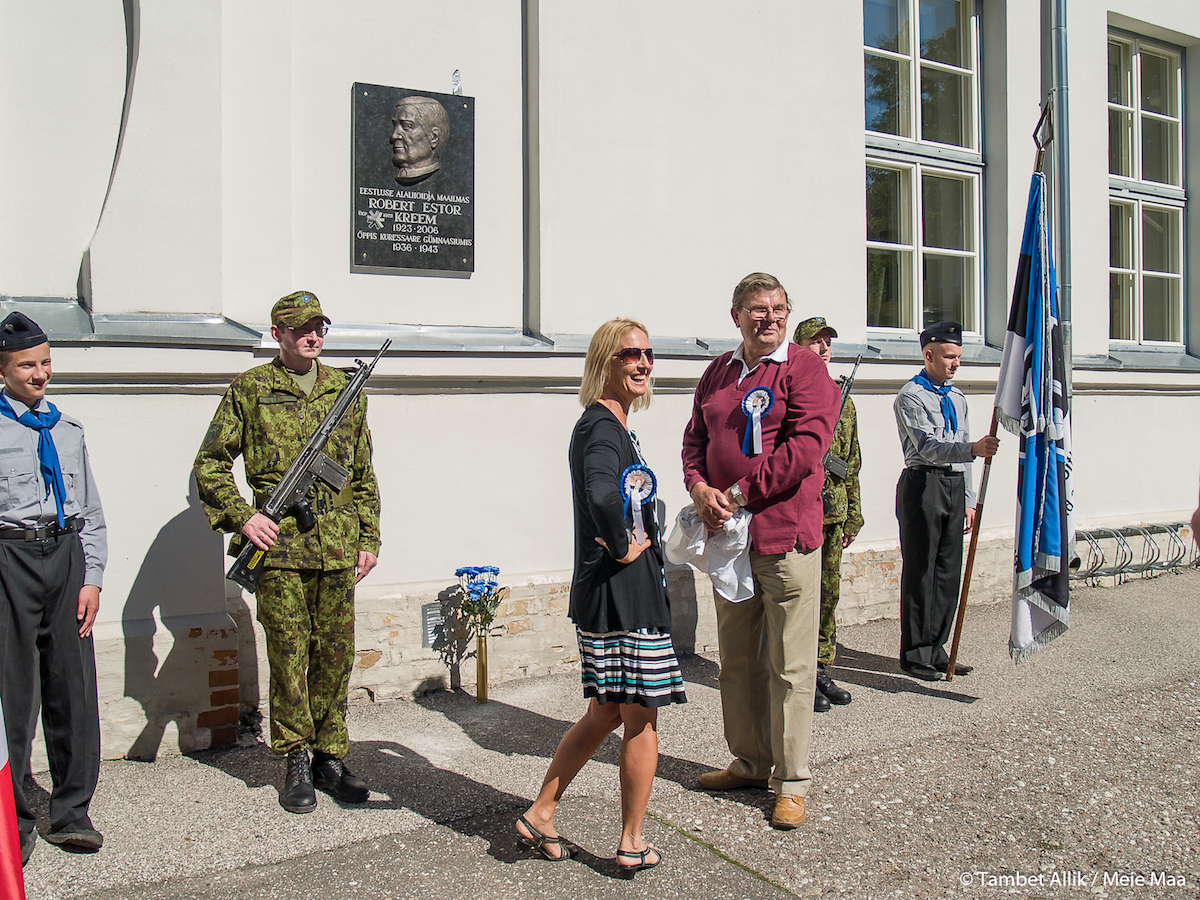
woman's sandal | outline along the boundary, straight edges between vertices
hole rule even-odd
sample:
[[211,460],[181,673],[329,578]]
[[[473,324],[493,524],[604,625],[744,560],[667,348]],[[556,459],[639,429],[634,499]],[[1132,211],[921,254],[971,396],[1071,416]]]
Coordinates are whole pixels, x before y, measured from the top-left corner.
[[[518,823],[524,826],[533,838],[528,838],[517,831],[518,841],[522,846],[530,848],[537,852],[545,859],[555,862],[563,861],[573,858],[577,850],[576,846],[561,836],[551,837],[544,835],[530,823],[524,815],[518,818]],[[552,855],[549,847],[558,847],[559,855]]]
[[[618,849],[616,855],[618,862],[618,867],[624,875],[631,876],[639,871],[654,868],[662,861],[663,855],[661,851],[649,844],[641,851],[629,850],[629,851]],[[619,861],[621,857],[640,860],[635,864],[624,864]],[[647,862],[647,856],[652,853],[657,854],[657,859],[653,862]]]

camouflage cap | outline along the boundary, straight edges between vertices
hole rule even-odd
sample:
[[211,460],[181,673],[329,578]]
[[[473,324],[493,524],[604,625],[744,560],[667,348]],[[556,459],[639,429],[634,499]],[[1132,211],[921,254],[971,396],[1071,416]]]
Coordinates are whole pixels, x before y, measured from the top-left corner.
[[962,346],[962,324],[948,320],[930,325],[923,330],[920,336],[920,344],[922,348],[931,343],[947,343]]
[[271,313],[271,324],[296,327],[305,324],[315,317],[321,317],[327,324],[331,324],[331,320],[323,313],[318,299],[315,294],[307,291],[299,291],[281,298],[273,307]]
[[8,352],[21,350],[39,346],[48,341],[47,337],[41,327],[31,319],[19,311],[14,311],[7,316],[0,325],[0,351]]
[[829,325],[824,317],[817,316],[806,319],[799,323],[795,330],[793,338],[794,342],[798,343],[803,340],[812,338],[823,331],[829,331],[833,338],[839,337],[836,329]]

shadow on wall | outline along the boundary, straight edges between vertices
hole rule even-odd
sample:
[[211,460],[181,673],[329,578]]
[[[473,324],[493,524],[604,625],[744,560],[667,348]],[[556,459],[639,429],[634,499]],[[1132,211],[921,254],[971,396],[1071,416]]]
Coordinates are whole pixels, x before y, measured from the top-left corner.
[[187,508],[164,525],[150,546],[127,599],[122,616],[125,653],[125,694],[142,705],[145,724],[135,737],[136,724],[122,740],[132,738],[126,757],[151,761],[157,756],[169,725],[175,724],[179,751],[184,753],[236,740],[238,715],[238,644],[236,628],[226,611],[222,538],[208,526],[193,478],[188,478]]

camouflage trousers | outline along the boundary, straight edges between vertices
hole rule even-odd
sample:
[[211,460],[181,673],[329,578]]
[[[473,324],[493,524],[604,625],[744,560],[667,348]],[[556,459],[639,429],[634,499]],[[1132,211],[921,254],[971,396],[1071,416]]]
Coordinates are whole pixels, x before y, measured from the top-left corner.
[[840,573],[843,548],[844,522],[824,524],[824,539],[822,547],[821,599],[820,606],[818,652],[817,656],[819,664],[832,665],[836,655],[836,630],[835,613],[840,597],[841,578]]
[[348,685],[354,658],[354,567],[332,571],[312,570],[265,569],[257,589],[258,619],[265,631],[270,677],[269,687],[271,744],[273,751],[282,755],[297,747],[309,747],[341,758],[350,748],[346,723]]

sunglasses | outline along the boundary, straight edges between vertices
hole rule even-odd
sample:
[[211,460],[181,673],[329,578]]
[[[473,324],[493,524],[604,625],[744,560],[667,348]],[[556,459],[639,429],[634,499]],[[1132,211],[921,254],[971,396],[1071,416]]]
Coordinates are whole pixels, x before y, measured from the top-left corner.
[[620,349],[614,356],[619,359],[624,363],[630,363],[639,361],[642,355],[644,354],[648,363],[652,365],[654,362],[654,350],[647,348],[645,349],[633,347]]

